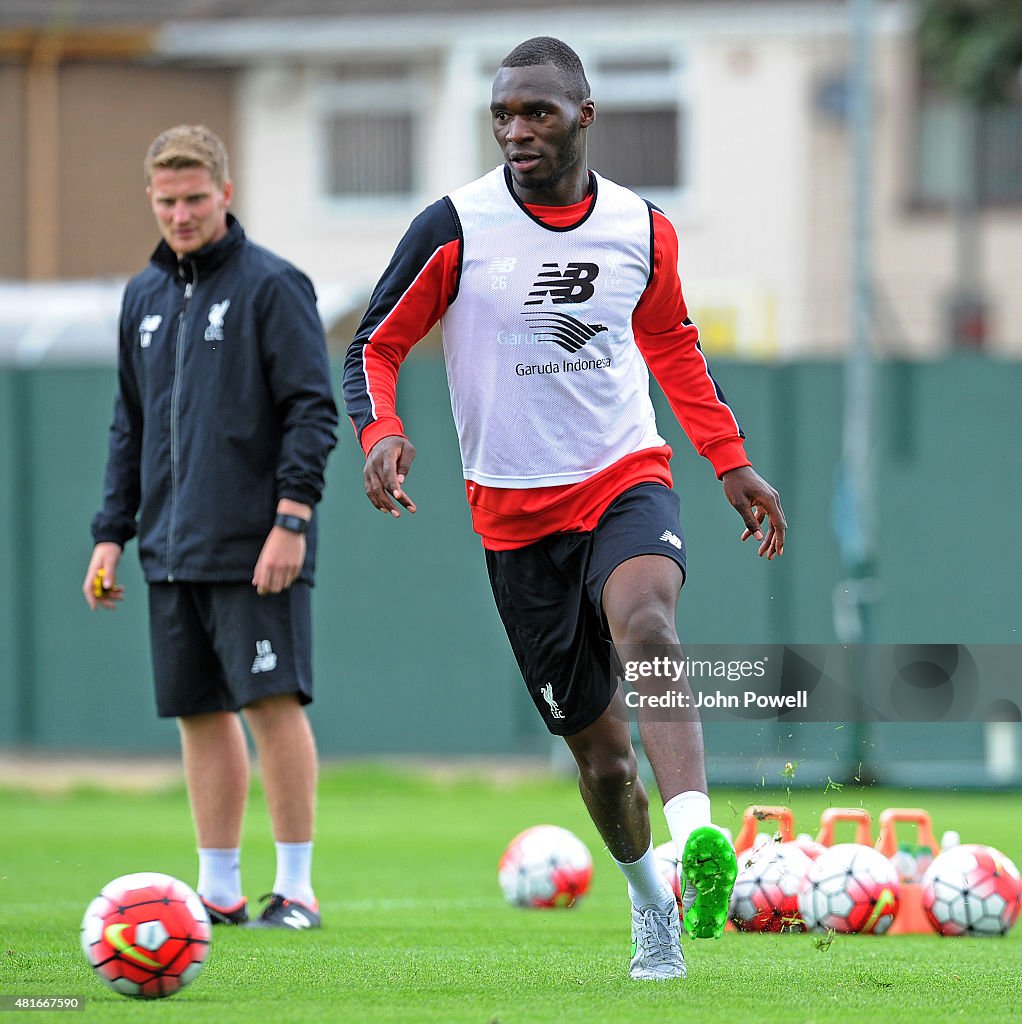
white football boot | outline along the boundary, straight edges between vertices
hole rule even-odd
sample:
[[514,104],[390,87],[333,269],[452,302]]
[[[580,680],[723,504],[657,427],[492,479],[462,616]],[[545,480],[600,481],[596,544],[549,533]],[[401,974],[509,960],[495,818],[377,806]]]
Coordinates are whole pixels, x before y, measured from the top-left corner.
[[630,978],[640,980],[665,980],[686,977],[686,966],[680,939],[681,925],[676,902],[672,899],[670,907],[647,906],[640,908],[632,907],[632,955],[630,965]]

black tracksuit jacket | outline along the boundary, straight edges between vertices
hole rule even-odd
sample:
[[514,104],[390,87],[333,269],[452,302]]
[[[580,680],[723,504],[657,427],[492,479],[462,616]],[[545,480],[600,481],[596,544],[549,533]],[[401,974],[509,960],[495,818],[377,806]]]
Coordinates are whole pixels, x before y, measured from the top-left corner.
[[[247,240],[241,225],[231,216],[226,237],[181,260],[161,241],[147,267],[126,286],[120,319],[117,393],[101,509],[91,524],[94,542],[111,541],[123,545],[137,533],[142,570],[147,581],[249,582],[260,551],[273,523],[278,499],[287,498],[315,506],[321,497],[328,454],[336,443],[337,415],[323,330],[311,281],[291,264]],[[301,580],[312,583],[315,570],[316,532],[313,521]]]

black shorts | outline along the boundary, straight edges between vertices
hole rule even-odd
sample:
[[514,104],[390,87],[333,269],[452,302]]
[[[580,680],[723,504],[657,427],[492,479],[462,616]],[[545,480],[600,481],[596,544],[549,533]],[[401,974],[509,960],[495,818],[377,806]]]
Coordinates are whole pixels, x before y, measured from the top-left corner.
[[657,554],[670,557],[685,571],[685,553],[677,494],[662,484],[644,483],[627,490],[612,502],[592,531],[554,534],[526,547],[505,551],[486,551],[487,570],[497,607],[528,690],[550,733],[569,736],[592,724],[606,710],[616,690],[620,673],[602,606],[603,589],[612,572],[623,562],[638,555]]
[[162,717],[178,717],[217,711],[237,711],[261,698],[294,692],[303,705],[312,701],[311,644],[311,587],[299,582],[280,594],[259,596],[251,583],[150,583],[149,592],[151,649],[158,715]]

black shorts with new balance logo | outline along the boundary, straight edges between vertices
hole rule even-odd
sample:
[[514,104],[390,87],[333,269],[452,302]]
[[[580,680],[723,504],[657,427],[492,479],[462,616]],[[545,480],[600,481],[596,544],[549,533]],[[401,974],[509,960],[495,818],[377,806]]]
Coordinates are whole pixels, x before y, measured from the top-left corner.
[[487,568],[496,604],[530,695],[551,733],[570,736],[592,724],[606,710],[618,686],[620,666],[614,655],[602,606],[603,588],[614,569],[626,560],[640,555],[657,554],[670,557],[685,571],[685,552],[677,494],[662,484],[644,482],[624,492],[613,501],[592,531],[554,534],[525,547],[507,551],[486,551]]
[[259,595],[250,583],[173,582],[149,584],[150,635],[157,708],[160,717],[178,717],[217,711],[236,711],[262,698],[293,692],[303,705],[312,701],[311,638],[311,587],[301,582],[278,594]]

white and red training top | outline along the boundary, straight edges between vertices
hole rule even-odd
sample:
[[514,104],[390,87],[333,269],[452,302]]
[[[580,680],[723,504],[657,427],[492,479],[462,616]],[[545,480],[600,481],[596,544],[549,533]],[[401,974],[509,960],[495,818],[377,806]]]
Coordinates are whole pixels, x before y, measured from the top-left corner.
[[579,204],[565,207],[525,206],[514,192],[508,171],[501,167],[433,204],[413,221],[376,288],[344,364],[345,405],[366,454],[384,436],[405,434],[394,403],[400,365],[411,348],[440,321],[451,397],[473,523],[487,549],[504,550],[524,546],[552,533],[592,529],[608,505],[623,491],[641,482],[671,483],[670,448],[657,432],[648,387],[648,369],[655,375],[688,437],[719,475],[747,464],[741,428],[710,372],[699,345],[697,328],[689,321],[677,271],[678,240],[670,220],[632,192],[590,171],[591,194]]

